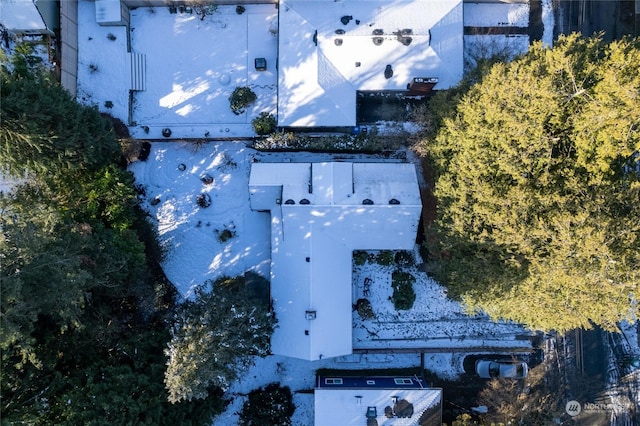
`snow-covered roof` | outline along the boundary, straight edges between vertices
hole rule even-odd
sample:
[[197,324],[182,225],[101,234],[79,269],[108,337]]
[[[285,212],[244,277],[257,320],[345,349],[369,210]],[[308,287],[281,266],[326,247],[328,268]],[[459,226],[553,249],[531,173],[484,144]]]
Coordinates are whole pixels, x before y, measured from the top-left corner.
[[11,31],[19,33],[36,34],[53,34],[46,26],[42,17],[34,1],[35,0],[3,0],[0,4],[0,23],[6,28]]
[[[346,389],[342,388],[330,389],[315,389],[315,418],[314,425],[319,426],[331,426],[340,425],[344,426],[369,424],[367,420],[367,412],[371,413],[370,418],[375,419],[377,425],[411,426],[424,424],[433,425],[441,425],[441,411],[442,389]],[[400,410],[399,406],[407,409],[407,403],[411,405],[412,414],[411,417],[386,417],[384,408]],[[426,423],[421,423],[420,420],[423,415],[430,418],[430,422],[424,419]],[[375,417],[370,407],[375,407]],[[432,412],[425,414],[430,408]],[[404,413],[398,411],[398,416]],[[396,396],[397,404],[393,401]]]
[[[282,0],[279,9],[278,125],[283,126],[351,126],[356,124],[356,91],[405,90],[414,77],[435,77],[439,79],[438,88],[449,88],[460,81],[463,70],[463,9],[461,0]],[[391,65],[393,77],[385,78],[386,65]],[[410,37],[410,41],[402,44],[402,37]],[[346,25],[340,20],[344,17],[350,18]]]
[[348,354],[352,353],[352,252],[359,249],[366,250],[386,249],[395,250],[406,250],[414,247],[421,211],[421,203],[415,168],[410,164],[385,163],[256,163],[252,165],[249,185],[251,209],[271,212],[271,290],[278,326],[272,338],[272,353],[311,360]]

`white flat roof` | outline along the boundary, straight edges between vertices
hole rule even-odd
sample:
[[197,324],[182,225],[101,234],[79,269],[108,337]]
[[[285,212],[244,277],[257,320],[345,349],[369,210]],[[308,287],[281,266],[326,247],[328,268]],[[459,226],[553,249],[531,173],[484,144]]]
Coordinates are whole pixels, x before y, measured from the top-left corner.
[[[271,294],[278,324],[271,343],[273,353],[309,360],[338,356],[352,353],[352,251],[359,249],[388,249],[393,250],[410,249],[414,247],[421,211],[421,203],[415,168],[412,164],[354,163],[256,163],[252,165],[249,185],[252,210],[271,211]],[[306,319],[306,311],[315,311],[315,320]],[[400,204],[389,204],[389,200],[395,200]]]
[[[351,126],[356,124],[356,90],[406,90],[413,77],[435,77],[439,79],[438,88],[448,88],[458,83],[463,73],[463,9],[461,0],[346,0],[340,1],[318,0],[282,0],[279,11],[279,64],[278,125],[283,126]],[[403,30],[410,30],[411,43],[407,45],[401,44],[396,34]],[[384,71],[388,64],[392,66],[393,76],[386,79]],[[353,18],[345,25],[340,21],[345,15]],[[378,45],[374,44],[373,37],[379,37],[383,42]],[[381,36],[374,36],[373,31],[382,32]]]
[[33,0],[2,0],[0,3],[0,23],[6,27],[9,31],[28,32],[50,32],[47,28],[38,9]]
[[[376,424],[381,426],[386,425],[402,426],[419,425],[420,416],[430,408],[435,407],[442,401],[442,389],[349,389],[338,388],[334,389],[315,389],[315,417],[314,426],[332,426],[339,425],[343,426],[368,424],[366,414],[369,407],[376,407]],[[404,400],[413,405],[413,415],[408,418],[393,417],[388,419],[385,415],[385,407],[393,407],[394,403],[392,399],[395,395],[400,400]]]

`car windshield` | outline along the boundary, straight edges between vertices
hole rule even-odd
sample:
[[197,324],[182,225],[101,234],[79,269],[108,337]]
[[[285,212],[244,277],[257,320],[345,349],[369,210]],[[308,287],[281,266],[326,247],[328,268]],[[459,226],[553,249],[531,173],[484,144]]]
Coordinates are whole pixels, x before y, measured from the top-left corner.
[[500,368],[499,364],[492,362],[491,362],[489,366],[489,373],[490,377],[499,377],[500,373]]

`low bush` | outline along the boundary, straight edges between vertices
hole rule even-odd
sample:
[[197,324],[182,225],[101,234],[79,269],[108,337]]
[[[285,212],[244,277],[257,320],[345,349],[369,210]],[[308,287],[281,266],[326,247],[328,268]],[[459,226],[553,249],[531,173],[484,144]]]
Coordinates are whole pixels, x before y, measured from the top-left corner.
[[296,134],[288,132],[281,133],[273,133],[266,138],[255,141],[253,145],[255,149],[264,150],[284,150],[333,151],[347,151],[370,152],[395,151],[406,142],[406,137],[399,137],[387,135],[378,135],[375,131],[365,135],[361,134],[355,135],[348,134],[323,136],[311,136],[303,134]]
[[415,264],[415,259],[412,252],[411,251],[401,250],[402,251],[397,251],[395,254],[395,263],[400,266],[411,266]]
[[279,383],[272,383],[262,388],[256,389],[250,392],[248,396],[248,400],[244,403],[240,415],[240,425],[253,426],[264,425],[283,426],[287,426],[291,425],[291,418],[295,410],[292,393],[289,387],[281,387]]
[[363,320],[366,320],[375,318],[375,314],[373,310],[372,306],[369,300],[364,298],[362,298],[357,300],[355,308],[359,315]]
[[261,112],[258,117],[254,118],[252,121],[252,125],[255,132],[259,135],[267,135],[274,132],[276,127],[277,121],[273,114],[264,112]]
[[357,250],[353,252],[353,261],[355,265],[360,266],[364,265],[367,262],[368,258],[368,253],[365,251],[359,250]]
[[396,270],[392,274],[392,282],[393,294],[391,298],[392,301],[396,310],[408,310],[412,308],[416,298],[416,295],[412,285],[415,283],[415,277],[409,273],[404,271]]
[[211,204],[211,199],[208,193],[201,193],[203,194],[199,194],[196,198],[196,202],[198,206],[202,208],[206,208],[210,206]]
[[223,243],[235,237],[236,234],[234,230],[228,229],[223,229],[221,230],[216,230],[216,238],[218,242]]
[[247,107],[254,103],[257,98],[256,94],[248,87],[244,86],[242,87],[236,87],[232,93],[229,97],[230,107],[234,114],[239,115],[245,112]]
[[395,260],[394,253],[393,251],[387,250],[381,250],[376,256],[376,263],[377,263],[383,266],[389,266],[393,264]]

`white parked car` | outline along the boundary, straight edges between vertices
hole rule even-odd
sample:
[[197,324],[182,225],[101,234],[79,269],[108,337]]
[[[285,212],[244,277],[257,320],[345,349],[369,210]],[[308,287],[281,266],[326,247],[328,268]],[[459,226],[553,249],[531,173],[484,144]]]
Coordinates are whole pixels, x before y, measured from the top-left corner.
[[475,365],[477,374],[482,378],[490,379],[491,378],[508,378],[519,379],[527,377],[528,373],[528,366],[526,362],[521,361],[499,360],[481,360],[476,361]]

